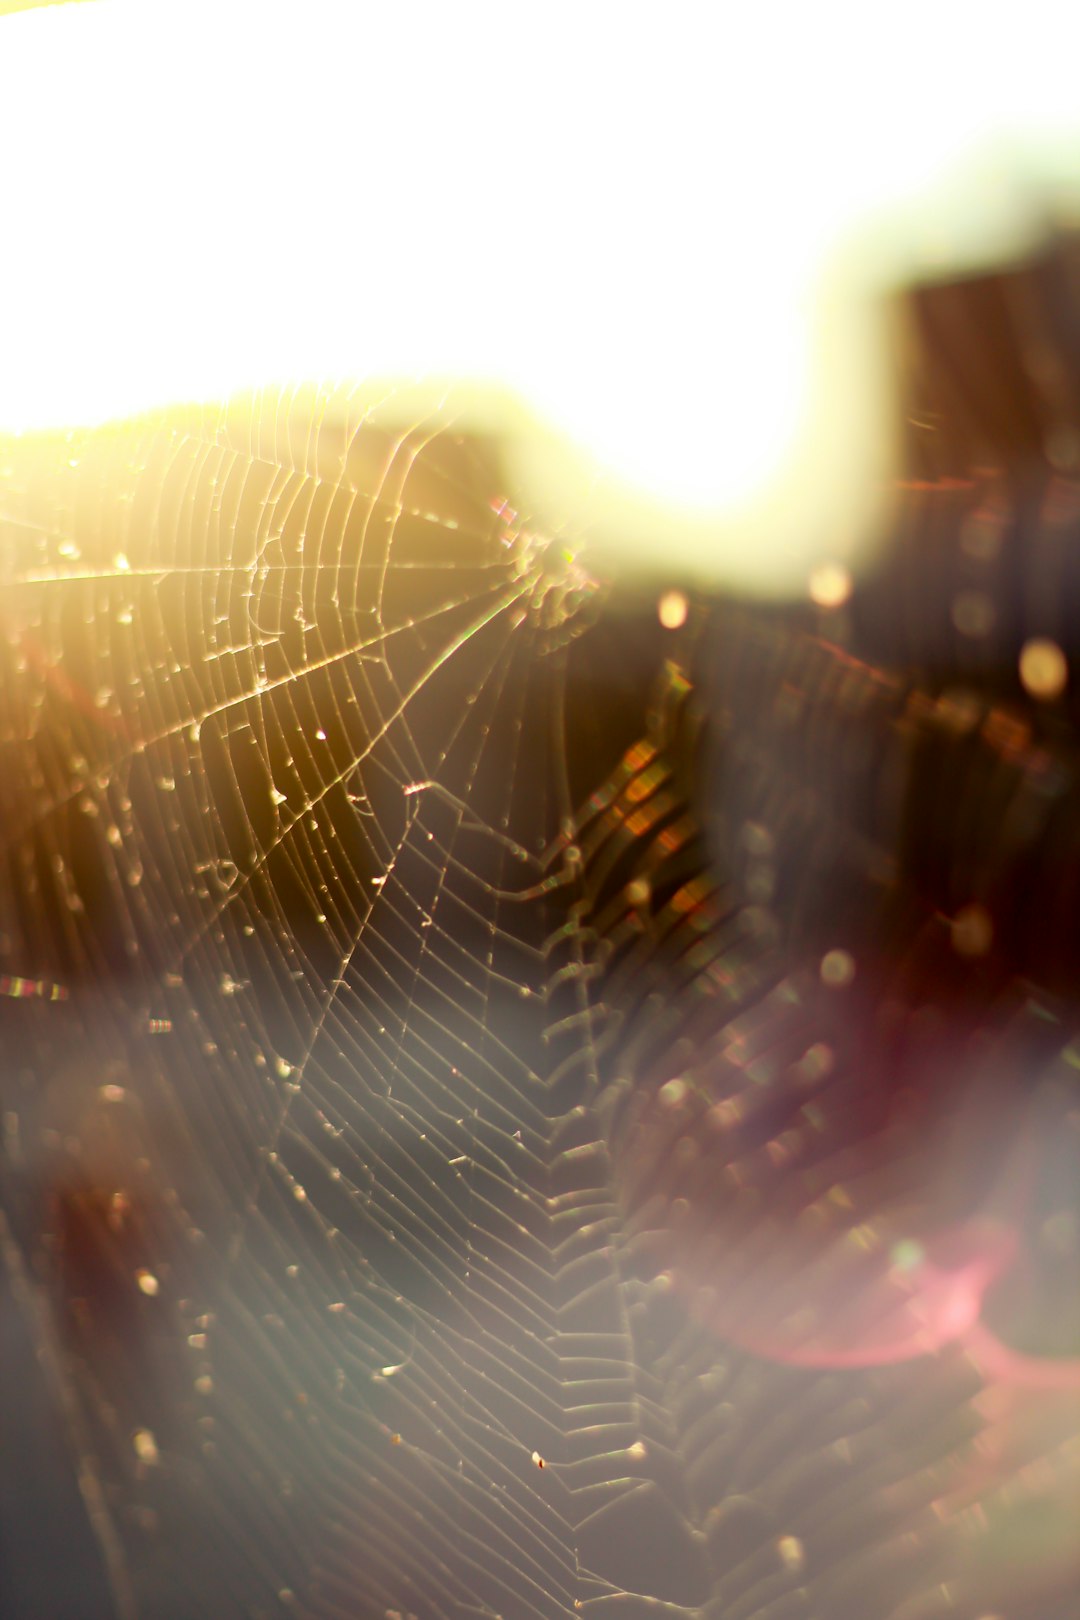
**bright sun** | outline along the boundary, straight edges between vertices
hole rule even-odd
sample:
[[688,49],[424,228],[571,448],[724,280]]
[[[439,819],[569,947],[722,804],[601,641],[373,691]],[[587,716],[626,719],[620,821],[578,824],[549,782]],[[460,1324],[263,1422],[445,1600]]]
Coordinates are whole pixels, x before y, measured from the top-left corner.
[[[909,6],[899,15],[842,3],[802,9],[673,7],[660,30],[653,7],[569,4],[370,7],[308,0],[301,10],[217,1],[170,6],[102,0],[11,15],[0,23],[0,125],[9,231],[0,277],[5,333],[0,371],[0,428],[97,421],[172,399],[213,397],[285,377],[412,376],[465,379],[513,391],[575,455],[542,457],[529,473],[551,501],[620,509],[622,538],[634,545],[632,511],[682,513],[687,564],[776,571],[782,554],[800,580],[824,530],[848,559],[885,463],[886,413],[864,306],[866,292],[906,273],[1013,253],[1043,220],[1042,205],[1071,209],[1080,190],[1073,50],[1061,49],[1062,8],[1027,6],[1023,44],[1007,29],[990,38],[982,6]],[[716,549],[726,520],[762,509],[760,545]]]

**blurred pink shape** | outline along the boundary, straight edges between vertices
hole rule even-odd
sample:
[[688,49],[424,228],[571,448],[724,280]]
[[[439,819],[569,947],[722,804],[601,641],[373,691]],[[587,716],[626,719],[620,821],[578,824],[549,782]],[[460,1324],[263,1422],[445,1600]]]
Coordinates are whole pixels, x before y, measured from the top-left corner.
[[766,1359],[794,1366],[824,1369],[865,1368],[895,1364],[938,1352],[956,1343],[970,1355],[986,1381],[1049,1391],[1080,1391],[1080,1357],[1044,1357],[1012,1349],[982,1320],[988,1293],[1025,1260],[1020,1234],[1039,1175],[1039,1138],[1033,1109],[1017,1112],[1015,1142],[983,1207],[966,1220],[919,1241],[895,1243],[884,1266],[861,1271],[838,1251],[833,1265],[817,1275],[793,1262],[773,1298],[765,1297],[739,1321],[717,1320],[721,1331],[734,1343]]

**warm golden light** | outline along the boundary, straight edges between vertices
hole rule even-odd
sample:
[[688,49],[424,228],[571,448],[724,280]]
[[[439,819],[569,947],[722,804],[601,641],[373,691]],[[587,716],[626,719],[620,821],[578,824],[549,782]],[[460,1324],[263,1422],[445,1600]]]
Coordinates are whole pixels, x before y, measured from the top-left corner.
[[992,918],[984,907],[975,902],[961,908],[952,921],[952,942],[955,949],[961,956],[976,957],[986,955],[993,942],[994,931]]
[[521,449],[522,477],[539,504],[583,514],[590,534],[655,554],[662,521],[665,551],[699,573],[796,589],[830,540],[849,558],[871,529],[889,459],[885,393],[870,331],[867,289],[911,272],[1015,252],[1054,208],[1074,206],[1080,174],[1066,135],[1080,124],[1061,8],[1027,7],[1022,40],[967,6],[906,8],[899,27],[849,3],[784,14],[677,9],[659,30],[651,13],[606,5],[365,7],[311,0],[299,11],[223,0],[174,6],[102,0],[17,14],[0,21],[0,123],[9,241],[0,276],[5,322],[0,428],[97,421],[170,400],[210,398],[289,378],[450,377],[514,392],[549,429]]
[[1021,651],[1019,662],[1019,670],[1022,683],[1031,696],[1044,701],[1052,701],[1064,692],[1068,679],[1068,666],[1064,653],[1058,644],[1050,639],[1037,638],[1027,641]]
[[808,589],[812,601],[817,605],[824,608],[835,608],[841,606],[851,596],[852,580],[849,571],[841,565],[833,563],[824,563],[816,568],[810,576]]
[[678,629],[685,623],[688,613],[688,602],[684,593],[677,590],[669,590],[662,594],[658,603],[658,615],[661,625],[667,629]]

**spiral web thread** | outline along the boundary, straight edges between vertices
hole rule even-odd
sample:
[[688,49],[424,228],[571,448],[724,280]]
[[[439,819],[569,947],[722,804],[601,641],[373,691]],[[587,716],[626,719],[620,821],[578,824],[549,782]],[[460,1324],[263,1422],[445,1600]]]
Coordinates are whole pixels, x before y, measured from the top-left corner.
[[[504,486],[497,448],[404,393],[308,389],[7,444],[0,467],[3,679],[0,794],[7,1277],[64,1432],[56,1463],[77,1478],[91,1614],[415,1616],[922,1616],[978,1610],[988,1486],[970,1483],[981,1381],[964,1356],[843,1374],[785,1367],[730,1343],[666,1280],[649,1233],[658,1220],[622,1159],[627,1090],[653,1100],[685,1058],[773,1018],[795,981],[758,904],[732,903],[700,814],[702,740],[718,718],[690,676],[696,620],[672,663],[652,608],[600,592],[578,533],[535,533]],[[813,995],[791,1047],[820,1047]]]

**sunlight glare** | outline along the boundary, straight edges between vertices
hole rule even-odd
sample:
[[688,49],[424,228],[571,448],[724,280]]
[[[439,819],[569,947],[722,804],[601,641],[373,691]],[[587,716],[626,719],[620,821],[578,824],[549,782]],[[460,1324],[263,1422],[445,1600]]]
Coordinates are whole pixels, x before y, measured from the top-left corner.
[[[625,542],[656,546],[658,512],[682,514],[665,541],[688,567],[717,574],[777,570],[796,589],[828,537],[848,561],[867,519],[867,487],[887,474],[885,393],[858,321],[859,291],[910,271],[1013,253],[1041,218],[1038,179],[1075,203],[1078,165],[1065,136],[1080,127],[1059,10],[1024,26],[1039,62],[1026,72],[1013,30],[993,32],[967,4],[871,24],[865,9],[839,3],[783,18],[674,7],[660,32],[645,8],[365,7],[310,0],[300,13],[220,0],[172,7],[102,0],[17,14],[0,21],[0,139],[7,154],[6,217],[17,224],[0,275],[6,320],[0,427],[14,429],[102,420],[170,400],[205,398],[292,377],[428,376],[467,379],[513,391],[550,430],[544,455],[573,446],[565,467],[531,463],[526,473],[555,505],[583,507],[601,532],[610,506]],[[734,543],[724,523],[760,510],[762,544]]]

